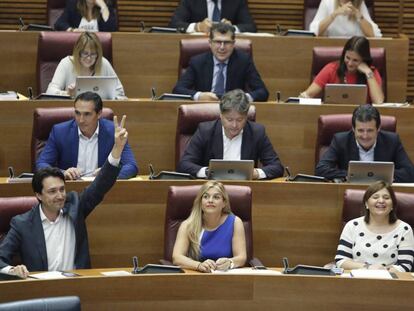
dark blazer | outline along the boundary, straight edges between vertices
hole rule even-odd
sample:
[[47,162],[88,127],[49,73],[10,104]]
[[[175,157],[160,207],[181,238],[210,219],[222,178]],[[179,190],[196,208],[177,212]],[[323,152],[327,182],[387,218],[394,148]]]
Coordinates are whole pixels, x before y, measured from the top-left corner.
[[[40,217],[39,203],[30,210],[30,211],[12,218],[10,230],[0,246],[0,269],[8,265],[12,265],[12,259],[15,254],[19,254],[24,265],[26,265],[29,271],[47,271],[48,267],[46,245],[43,228]],[[67,193],[65,204],[63,208],[63,214],[69,216],[74,226],[76,239],[75,256],[75,269],[91,268],[88,241],[88,236],[85,221],[85,219],[103,199],[105,194],[109,191],[115,182],[119,171],[119,168],[113,166],[106,162],[93,182],[80,194],[74,191]]]
[[[78,28],[82,18],[77,8],[77,0],[66,0],[66,6],[61,16],[56,21],[54,26],[55,30],[65,31],[69,28]],[[98,25],[99,31],[112,32],[117,31],[117,18],[113,7],[108,5],[109,13],[109,18],[105,23],[101,16],[98,19]]]
[[[333,139],[326,153],[324,153],[316,167],[315,174],[329,179],[340,178],[344,178],[347,176],[348,164],[350,160],[360,160],[359,156],[359,152],[353,130],[335,134]],[[394,182],[414,182],[414,167],[402,145],[398,134],[391,132],[380,130],[377,137],[376,145],[374,151],[374,161],[385,161],[394,162],[395,166],[394,177]]]
[[[209,159],[223,159],[223,141],[222,124],[220,118],[218,120],[200,123],[196,132],[192,137],[178,165],[178,171],[196,176],[198,171],[203,167],[209,166]],[[247,121],[243,130],[241,152],[241,160],[254,160],[256,168],[259,160],[268,179],[272,179],[278,177],[283,176],[284,169],[280,161],[278,156],[266,134],[264,126],[255,122]]]
[[[71,167],[77,167],[79,142],[78,127],[76,121],[73,119],[68,121],[54,125],[47,142],[44,148],[36,162],[36,168],[39,169],[49,166],[55,166],[65,170]],[[114,123],[106,119],[101,118],[99,121],[98,148],[98,168],[104,164],[114,145]],[[123,179],[134,177],[138,174],[138,167],[133,152],[127,142],[121,155],[120,165],[121,169],[118,178]]]
[[[227,68],[226,85],[225,92],[236,89],[242,89],[247,92],[252,96],[254,101],[267,101],[269,95],[268,91],[257,70],[250,55],[242,51],[235,49],[230,57]],[[180,94],[185,94],[193,96],[199,91],[204,92],[210,92],[212,88],[214,66],[213,53],[210,51],[191,58],[189,65],[185,73],[181,76],[173,90],[173,93]]]
[[[197,23],[207,18],[207,0],[181,0],[180,3],[171,19],[169,26],[170,27],[186,30],[190,23]],[[241,32],[256,32],[256,26],[250,14],[246,0],[222,0],[221,17],[231,21],[233,25],[237,26]]]

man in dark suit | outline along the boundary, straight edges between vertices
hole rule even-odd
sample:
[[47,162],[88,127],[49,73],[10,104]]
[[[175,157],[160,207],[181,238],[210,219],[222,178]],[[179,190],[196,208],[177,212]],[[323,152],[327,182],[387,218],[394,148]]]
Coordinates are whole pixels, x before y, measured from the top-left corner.
[[[101,98],[98,94],[91,92],[86,92],[77,96],[74,103],[75,109],[75,118],[69,121],[54,125],[47,142],[44,148],[36,162],[36,168],[39,169],[50,166],[56,166],[63,170],[66,179],[75,180],[83,176],[93,176],[105,162],[114,144],[114,127],[111,121],[102,118],[102,112],[103,106]],[[128,143],[127,143],[121,155],[121,168],[118,178],[124,179],[135,177],[138,172],[137,164],[133,153]]]
[[267,101],[269,94],[264,83],[256,69],[251,56],[242,51],[234,49],[235,39],[234,27],[223,23],[214,24],[210,33],[210,47],[211,51],[194,56],[190,61],[189,66],[186,71],[179,79],[172,93],[192,95],[194,100],[205,100],[216,101],[227,91],[233,90],[237,88],[245,91],[250,101]]
[[209,164],[209,159],[242,160],[254,160],[257,166],[258,161],[262,163],[262,168],[255,168],[253,174],[253,179],[272,179],[283,175],[283,167],[262,125],[247,120],[248,111],[251,106],[244,92],[240,89],[236,89],[225,94],[220,101],[220,119],[213,121],[200,123],[196,132],[191,139],[178,165],[178,172],[188,173],[199,178],[207,178],[206,170]]
[[[115,116],[114,121],[115,128],[114,135],[115,142],[110,155],[92,184],[79,194],[73,191],[66,194],[65,187],[65,179],[63,173],[57,168],[47,167],[36,172],[32,181],[32,186],[39,203],[26,213],[14,217],[11,221],[11,227],[0,247],[0,268],[2,272],[6,272],[24,277],[28,276],[29,271],[57,271],[90,268],[90,261],[88,239],[85,219],[103,199],[105,194],[109,191],[115,182],[120,169],[119,167],[121,154],[127,141],[128,134],[124,126],[126,117],[124,115],[119,125]],[[11,266],[13,256],[18,253],[24,264],[16,266]]]
[[256,32],[256,26],[250,14],[246,0],[182,0],[176,10],[169,25],[171,27],[177,28],[181,31],[190,33],[195,31],[208,33],[214,21],[215,22],[223,22],[235,26],[237,32]]
[[399,138],[398,134],[381,130],[380,125],[381,121],[379,111],[370,104],[359,106],[354,110],[352,120],[352,130],[335,134],[330,146],[326,152],[322,156],[316,167],[315,174],[330,179],[346,179],[349,161],[381,161],[394,162],[395,166],[394,177],[394,182],[414,182],[414,168]]

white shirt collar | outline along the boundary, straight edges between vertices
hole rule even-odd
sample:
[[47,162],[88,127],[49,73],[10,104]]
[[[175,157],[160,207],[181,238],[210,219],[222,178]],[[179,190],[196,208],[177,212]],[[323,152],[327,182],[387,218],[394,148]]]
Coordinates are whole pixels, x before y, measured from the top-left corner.
[[79,127],[78,125],[78,136],[85,139],[89,139],[88,140],[98,136],[99,134],[99,121],[98,119],[97,127],[95,131],[91,137],[91,138],[86,137],[81,131]]
[[39,206],[40,214],[41,221],[42,223],[46,221],[51,224],[54,223],[59,222],[60,219],[63,214],[63,209],[60,209],[59,214],[55,221],[50,221],[44,213],[42,208],[42,204],[40,202]]

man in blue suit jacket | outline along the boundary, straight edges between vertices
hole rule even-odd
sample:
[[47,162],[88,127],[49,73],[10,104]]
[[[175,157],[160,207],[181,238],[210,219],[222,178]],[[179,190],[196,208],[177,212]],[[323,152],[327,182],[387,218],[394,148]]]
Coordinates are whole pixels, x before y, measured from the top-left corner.
[[279,158],[266,134],[264,126],[257,123],[248,121],[247,116],[250,105],[247,98],[242,90],[236,89],[225,94],[221,100],[220,105],[221,116],[218,120],[200,123],[196,132],[191,139],[178,165],[177,171],[190,174],[200,178],[208,177],[206,171],[210,159],[247,160],[254,160],[256,167],[259,160],[263,164],[261,168],[255,168],[253,174],[253,179],[270,179],[283,176],[284,170]]
[[[248,95],[249,101],[267,101],[269,95],[268,91],[257,70],[250,55],[242,51],[234,49],[235,38],[234,27],[224,23],[219,23],[212,26],[210,34],[210,47],[211,51],[195,56],[190,60],[189,66],[186,71],[179,79],[172,93],[191,95],[194,100],[202,100],[217,101],[225,92],[236,89],[243,89]],[[223,80],[220,84],[220,79],[221,69],[223,72]],[[224,66],[222,70],[220,66]]]
[[[36,163],[36,168],[39,169],[49,166],[56,166],[63,170],[66,179],[76,180],[82,176],[95,175],[98,169],[103,165],[113,146],[114,142],[114,126],[111,121],[101,118],[102,108],[102,100],[98,94],[91,92],[86,92],[78,96],[75,100],[75,119],[55,125],[52,130],[48,140]],[[118,178],[123,179],[134,177],[138,172],[138,168],[132,151],[128,143],[127,143],[122,153],[121,160],[121,169]]]
[[217,1],[217,5],[221,8],[220,13],[220,21],[232,24],[241,32],[256,32],[256,26],[250,14],[246,0],[181,0],[176,10],[169,25],[170,26],[178,29],[183,32],[192,32],[196,31],[208,33],[213,22],[214,1]]
[[[81,194],[73,191],[66,194],[64,176],[60,169],[47,167],[36,172],[32,181],[32,186],[39,203],[26,213],[14,217],[11,221],[11,227],[0,247],[0,271],[27,277],[29,271],[56,271],[91,268],[88,241],[85,219],[103,199],[105,194],[109,191],[115,182],[118,174],[121,154],[126,143],[128,134],[124,127],[125,121],[125,115],[119,125],[115,116],[114,121],[115,126],[114,135],[114,145],[105,163],[95,179]],[[16,266],[11,266],[13,257],[18,252],[23,264]]]

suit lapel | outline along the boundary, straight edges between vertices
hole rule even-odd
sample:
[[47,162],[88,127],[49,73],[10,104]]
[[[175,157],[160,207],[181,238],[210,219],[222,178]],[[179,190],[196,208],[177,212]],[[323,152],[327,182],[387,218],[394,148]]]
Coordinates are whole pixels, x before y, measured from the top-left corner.
[[105,150],[107,150],[106,145],[109,142],[104,138],[109,136],[111,135],[107,134],[107,129],[104,125],[102,119],[99,119],[99,125],[98,144],[98,167],[101,167],[105,161],[107,156],[105,156]]
[[42,266],[44,270],[48,270],[47,252],[46,247],[45,238],[43,228],[40,217],[40,208],[39,203],[35,208],[35,209],[31,223],[32,223],[31,228],[32,236],[37,238],[35,242],[36,244],[36,248],[39,253],[42,262]]
[[67,143],[70,147],[70,158],[72,165],[72,167],[77,167],[78,158],[79,146],[79,140],[78,127],[75,120],[73,120],[70,130],[70,135],[69,139],[72,141]]
[[254,158],[251,154],[252,152],[252,146],[247,142],[253,142],[253,134],[250,126],[248,122],[246,122],[246,124],[243,130],[242,138],[241,153],[241,160],[255,159]]
[[211,149],[211,154],[210,159],[223,159],[223,136],[221,120],[218,120],[216,123],[213,134],[213,137]]
[[205,67],[204,65],[205,71],[205,76],[204,74],[205,79],[203,79],[205,83],[205,85],[200,89],[204,89],[210,91],[212,90],[212,85],[214,69],[214,65],[213,56],[212,52],[209,52],[207,55],[205,62]]
[[356,139],[354,134],[351,135],[351,140],[349,146],[350,150],[349,155],[350,155],[350,159],[348,159],[348,163],[351,160],[358,161],[360,160],[359,151],[356,143]]
[[229,91],[234,89],[239,88],[236,83],[236,81],[241,77],[237,77],[237,65],[236,67],[237,61],[237,52],[238,51],[234,50],[229,59],[229,61],[227,66],[226,81],[226,91]]

